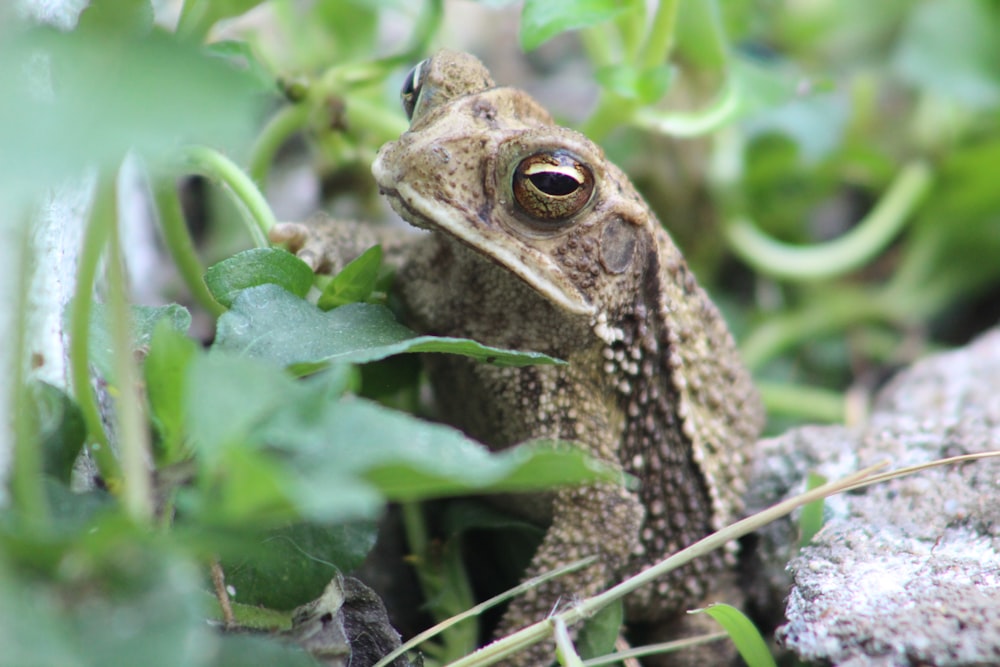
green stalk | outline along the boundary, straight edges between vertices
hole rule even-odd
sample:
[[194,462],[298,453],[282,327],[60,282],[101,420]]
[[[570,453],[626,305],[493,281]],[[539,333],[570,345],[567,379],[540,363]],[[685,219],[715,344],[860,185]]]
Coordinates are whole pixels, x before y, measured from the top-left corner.
[[835,292],[813,295],[803,309],[786,314],[772,317],[756,328],[745,338],[740,346],[741,356],[749,368],[756,369],[785,350],[807,341],[863,322],[876,321],[897,322],[902,316],[896,305],[874,293],[845,289]]
[[[152,518],[154,511],[152,476],[150,468],[152,458],[149,434],[139,393],[140,377],[132,350],[131,319],[127,295],[127,288],[116,214],[109,221],[108,287],[109,325],[114,351],[113,364],[117,390],[114,398],[118,434],[118,446],[122,469],[122,500],[127,514],[137,521],[146,522]],[[115,191],[112,186],[106,195],[110,198],[110,213],[114,213]]]
[[783,382],[755,381],[768,413],[793,416],[813,422],[842,423],[845,419],[845,399],[842,393],[815,387]]
[[416,21],[414,31],[410,39],[410,43],[404,52],[397,57],[406,60],[415,60],[423,55],[427,50],[433,38],[437,34],[443,19],[443,0],[427,0],[425,8]]
[[345,111],[348,124],[352,127],[368,130],[383,138],[387,141],[396,138],[408,129],[408,122],[401,110],[401,106],[397,106],[394,110],[387,110],[384,105],[374,103],[364,98],[356,97],[350,102]]
[[593,141],[599,143],[616,127],[622,124],[633,115],[636,105],[634,100],[626,99],[602,89],[601,97],[596,109],[580,130]]
[[614,50],[612,46],[607,27],[604,24],[583,29],[579,33],[581,42],[589,60],[595,69],[611,65],[615,60]]
[[278,223],[264,197],[251,179],[231,160],[217,151],[203,146],[190,146],[184,152],[187,163],[195,172],[222,183],[234,202],[245,212],[244,219],[249,234],[257,247],[268,247],[267,233]]
[[643,29],[646,23],[646,9],[644,0],[627,0],[621,4],[627,7],[616,17],[615,21],[620,37],[621,45],[625,62],[635,63],[641,47]]
[[913,162],[906,165],[877,204],[853,230],[835,240],[810,246],[794,246],[777,241],[761,232],[748,219],[733,217],[724,226],[724,230],[734,251],[749,264],[762,273],[777,278],[801,281],[830,279],[861,267],[883,251],[903,227],[932,184],[932,173],[929,166],[922,162]]
[[43,472],[42,449],[38,431],[37,414],[27,383],[25,362],[27,357],[28,290],[34,257],[30,241],[32,227],[27,220],[22,220],[19,228],[20,238],[19,264],[16,268],[16,301],[12,325],[14,329],[11,384],[13,392],[11,407],[13,411],[13,456],[10,489],[14,504],[22,517],[32,524],[48,523],[49,508],[43,484]]
[[273,116],[260,133],[251,151],[249,163],[249,173],[254,182],[261,188],[265,186],[270,167],[278,151],[290,137],[306,125],[311,107],[308,102],[304,101],[286,106]]
[[90,450],[102,477],[112,488],[117,483],[120,472],[118,464],[110,445],[90,379],[89,358],[90,318],[92,308],[94,288],[101,257],[108,240],[111,217],[113,213],[113,186],[106,177],[99,181],[96,187],[92,208],[85,232],[76,275],[76,290],[70,312],[70,331],[69,362],[73,392],[87,427],[88,437],[92,443]]
[[646,41],[639,55],[639,65],[643,67],[653,67],[666,62],[673,47],[679,0],[661,0],[647,35]]
[[168,176],[160,176],[152,188],[160,225],[167,246],[181,275],[192,295],[201,306],[216,318],[227,310],[213,298],[204,281],[204,270],[198,258],[190,235],[186,225],[173,178]]

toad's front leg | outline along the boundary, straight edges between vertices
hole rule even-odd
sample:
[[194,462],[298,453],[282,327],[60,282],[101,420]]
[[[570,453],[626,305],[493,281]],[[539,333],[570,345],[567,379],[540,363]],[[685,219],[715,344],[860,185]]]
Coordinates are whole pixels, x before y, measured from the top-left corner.
[[[547,581],[512,601],[497,630],[497,636],[501,637],[543,619],[580,599],[597,594],[613,583],[639,545],[639,533],[644,514],[643,507],[635,496],[621,486],[603,484],[562,489],[554,493],[552,522],[525,575],[525,580],[585,558],[596,556],[597,560],[593,565]],[[555,654],[553,642],[547,640],[513,656],[501,663],[507,667],[537,667],[553,663]]]

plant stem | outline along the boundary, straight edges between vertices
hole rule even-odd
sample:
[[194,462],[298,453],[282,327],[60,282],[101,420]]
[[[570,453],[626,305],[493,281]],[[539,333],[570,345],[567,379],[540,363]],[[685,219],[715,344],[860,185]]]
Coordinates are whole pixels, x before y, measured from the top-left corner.
[[260,191],[249,177],[231,160],[217,151],[203,146],[191,146],[185,150],[184,155],[188,164],[195,172],[223,183],[235,203],[245,212],[244,219],[249,234],[257,247],[268,247],[267,234],[277,223],[273,213]]
[[715,132],[731,121],[740,109],[740,92],[732,81],[727,81],[713,100],[707,107],[691,112],[669,112],[653,107],[646,107],[637,110],[634,116],[635,126],[664,135],[680,138],[692,138]]
[[306,101],[288,105],[275,114],[262,130],[251,150],[248,170],[251,177],[259,188],[264,188],[271,165],[278,151],[290,137],[306,125],[311,107]]
[[616,16],[615,25],[617,26],[625,62],[635,63],[642,44],[642,37],[643,29],[646,24],[646,5],[645,0],[626,0],[621,4],[625,5],[625,10]]
[[778,414],[789,415],[811,421],[818,421],[832,423],[843,423],[845,416],[845,399],[842,393],[815,387],[782,382],[757,381],[756,384],[769,414]]
[[779,242],[761,232],[747,218],[733,217],[723,226],[733,251],[759,272],[778,278],[802,281],[829,279],[859,268],[883,251],[903,227],[930,187],[933,173],[924,162],[913,162],[906,165],[898,175],[880,201],[856,227],[836,240],[810,246],[795,246]]
[[[122,468],[122,500],[126,511],[134,520],[144,523],[153,518],[154,508],[152,476],[150,468],[152,459],[148,428],[139,394],[140,378],[133,349],[131,318],[127,296],[127,285],[116,214],[107,221],[109,227],[108,282],[109,327],[114,351],[113,364],[117,386],[115,401],[118,432],[118,442]],[[115,212],[115,191],[112,186],[106,194],[110,199],[110,214]]]
[[613,94],[606,90],[602,90],[601,97],[597,107],[594,112],[584,124],[581,131],[593,141],[599,143],[607,136],[613,128],[624,123],[632,115],[635,108],[635,102]]
[[364,98],[356,97],[351,99],[345,111],[348,125],[352,127],[361,128],[371,131],[384,140],[394,139],[408,129],[408,124],[399,105],[392,111],[386,109],[384,105],[376,104]]
[[414,31],[410,38],[410,43],[400,57],[407,60],[414,60],[424,54],[432,40],[437,33],[442,21],[444,11],[443,6],[443,0],[426,0],[425,8],[416,21]]
[[111,448],[90,379],[89,356],[90,321],[96,277],[102,254],[108,241],[110,222],[114,204],[108,198],[113,198],[114,188],[104,177],[98,181],[80,255],[76,278],[76,290],[70,312],[70,330],[69,359],[73,392],[87,427],[89,441],[93,443],[90,449],[103,479],[112,489],[117,482],[120,472],[117,460]]
[[29,287],[34,257],[30,240],[32,227],[26,218],[19,225],[20,244],[19,261],[15,273],[17,284],[13,323],[14,335],[11,373],[13,422],[13,467],[10,485],[13,502],[22,517],[32,524],[46,523],[49,516],[49,508],[43,485],[43,471],[42,450],[38,432],[37,413],[26,377],[27,339]]
[[216,301],[203,280],[204,270],[198,258],[184,219],[173,178],[166,176],[160,176],[152,188],[160,225],[167,246],[181,275],[192,295],[203,308],[216,318],[227,310]]
[[579,34],[582,44],[593,67],[597,69],[611,65],[615,59],[607,27],[603,25],[598,25],[581,30]]
[[743,341],[740,347],[741,356],[749,368],[756,369],[783,351],[800,343],[865,321],[898,321],[901,316],[892,303],[871,292],[845,289],[834,292],[811,295],[803,309],[770,318],[763,324],[754,329]]
[[660,0],[655,16],[648,32],[647,37],[639,56],[639,66],[644,67],[652,67],[666,62],[669,56],[673,46],[679,0]]

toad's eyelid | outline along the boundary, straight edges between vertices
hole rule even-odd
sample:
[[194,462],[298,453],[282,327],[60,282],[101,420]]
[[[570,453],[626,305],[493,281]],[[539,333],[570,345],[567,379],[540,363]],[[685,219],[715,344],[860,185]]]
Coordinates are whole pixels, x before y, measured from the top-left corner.
[[424,71],[430,59],[426,59],[416,64],[407,74],[402,85],[400,93],[401,102],[408,119],[412,119],[418,102],[423,84]]

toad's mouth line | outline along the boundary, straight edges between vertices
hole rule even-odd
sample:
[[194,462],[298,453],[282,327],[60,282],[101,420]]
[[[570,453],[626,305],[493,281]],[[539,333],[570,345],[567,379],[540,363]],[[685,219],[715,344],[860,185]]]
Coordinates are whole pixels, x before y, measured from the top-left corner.
[[497,242],[496,234],[483,231],[475,213],[464,213],[461,209],[436,200],[421,197],[410,187],[405,184],[400,184],[393,188],[380,186],[380,190],[389,200],[398,213],[416,227],[442,232],[452,236],[477,252],[505,267],[544,297],[564,310],[572,314],[592,316],[596,315],[596,307],[574,285],[564,278],[554,280],[547,275],[560,276],[561,269],[551,258],[527,248],[520,253]]

